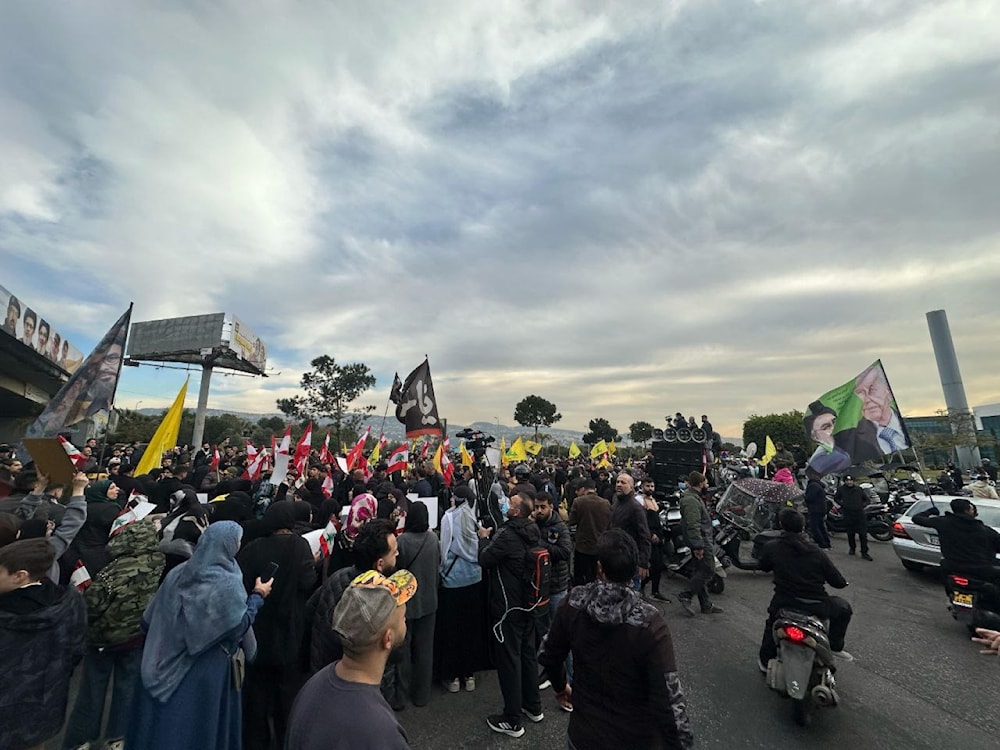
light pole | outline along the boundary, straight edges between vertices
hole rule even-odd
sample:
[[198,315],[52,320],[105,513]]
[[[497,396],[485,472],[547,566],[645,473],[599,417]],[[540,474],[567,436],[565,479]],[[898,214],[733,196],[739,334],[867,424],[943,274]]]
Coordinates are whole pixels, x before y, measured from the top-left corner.
[[143,402],[144,401],[140,400],[138,402],[137,400],[134,410],[136,412],[138,412],[139,408],[139,407]]

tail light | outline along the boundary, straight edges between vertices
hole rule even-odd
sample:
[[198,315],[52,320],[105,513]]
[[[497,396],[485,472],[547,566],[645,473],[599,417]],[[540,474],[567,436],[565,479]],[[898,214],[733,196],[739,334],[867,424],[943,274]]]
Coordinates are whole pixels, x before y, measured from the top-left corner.
[[966,587],[970,584],[967,578],[958,576],[950,576],[953,583],[959,586]]
[[806,636],[805,632],[801,629],[795,626],[786,626],[784,630],[787,638],[793,642],[799,643],[805,640]]
[[907,539],[911,539],[910,535],[907,532],[903,526],[902,523],[897,521],[893,524],[892,529],[892,533],[894,537],[898,538]]

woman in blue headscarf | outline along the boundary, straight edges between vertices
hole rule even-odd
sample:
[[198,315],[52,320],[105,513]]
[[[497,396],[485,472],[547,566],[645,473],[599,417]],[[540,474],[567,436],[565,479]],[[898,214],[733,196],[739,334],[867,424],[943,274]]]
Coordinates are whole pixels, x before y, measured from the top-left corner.
[[248,598],[244,589],[241,571],[235,560],[243,533],[239,525],[229,520],[211,525],[201,536],[190,559],[170,572],[142,617],[142,626],[147,635],[141,662],[141,679],[124,746],[149,750],[240,750],[242,727],[241,699],[231,663],[231,655],[242,645],[248,660],[252,659],[256,648],[251,626],[271,588],[271,580],[265,583],[258,577]]

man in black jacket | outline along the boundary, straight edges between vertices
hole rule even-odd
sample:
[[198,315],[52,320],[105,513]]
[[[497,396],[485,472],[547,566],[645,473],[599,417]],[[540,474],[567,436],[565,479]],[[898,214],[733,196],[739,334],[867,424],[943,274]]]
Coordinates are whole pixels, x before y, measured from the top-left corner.
[[643,507],[635,498],[633,477],[623,471],[616,479],[614,495],[611,510],[611,528],[620,528],[630,535],[638,548],[638,575],[633,584],[637,591],[641,589],[641,580],[648,576],[649,562],[651,550],[651,536]]
[[511,496],[506,521],[491,540],[492,527],[479,528],[479,565],[489,574],[491,619],[493,623],[494,650],[499,682],[504,701],[504,712],[487,717],[487,723],[493,731],[515,737],[524,736],[521,714],[538,723],[544,718],[538,689],[535,622],[526,560],[529,550],[540,545],[541,537],[538,526],[533,517],[533,499],[522,491]]
[[848,475],[844,477],[844,482],[837,490],[834,499],[840,507],[843,515],[849,548],[849,555],[856,555],[855,536],[860,536],[861,557],[869,562],[873,559],[869,554],[867,534],[867,521],[865,509],[868,503],[868,498],[864,491],[857,485],[854,476]]
[[[569,530],[554,507],[554,498],[547,492],[539,492],[534,503],[534,517],[539,527],[542,545],[549,553],[551,564],[551,574],[548,605],[536,609],[536,639],[539,645],[548,630],[556,611],[568,592],[570,579],[569,564],[573,549]],[[549,685],[543,671],[539,676],[539,686],[542,690]]]
[[805,502],[808,512],[809,531],[813,539],[821,549],[831,549],[831,541],[826,528],[827,500],[825,489],[818,474],[813,469],[807,469],[808,482],[805,491]]
[[1000,551],[1000,534],[976,518],[974,505],[966,498],[957,497],[951,500],[951,512],[940,517],[938,509],[933,507],[913,516],[913,521],[916,525],[937,529],[942,557],[942,571],[946,573],[958,572],[986,579],[1000,584],[1000,568],[996,556]]
[[847,587],[848,583],[826,554],[803,536],[804,518],[798,511],[789,508],[780,511],[779,520],[783,533],[779,538],[769,542],[762,548],[759,566],[761,571],[774,573],[774,594],[772,598],[759,652],[759,668],[766,673],[768,662],[777,656],[777,647],[773,638],[772,629],[780,609],[787,608],[828,619],[830,623],[829,637],[831,649],[835,656],[848,660],[854,658],[843,650],[846,633],[852,614],[850,604],[842,598],[828,595],[825,584],[839,589]]

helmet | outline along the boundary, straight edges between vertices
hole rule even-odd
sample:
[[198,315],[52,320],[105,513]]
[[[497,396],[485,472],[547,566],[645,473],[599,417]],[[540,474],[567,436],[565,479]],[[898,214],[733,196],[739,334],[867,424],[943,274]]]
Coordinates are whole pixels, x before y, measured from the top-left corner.
[[530,475],[530,471],[529,467],[525,464],[520,464],[515,467],[513,474],[517,477],[526,477]]

